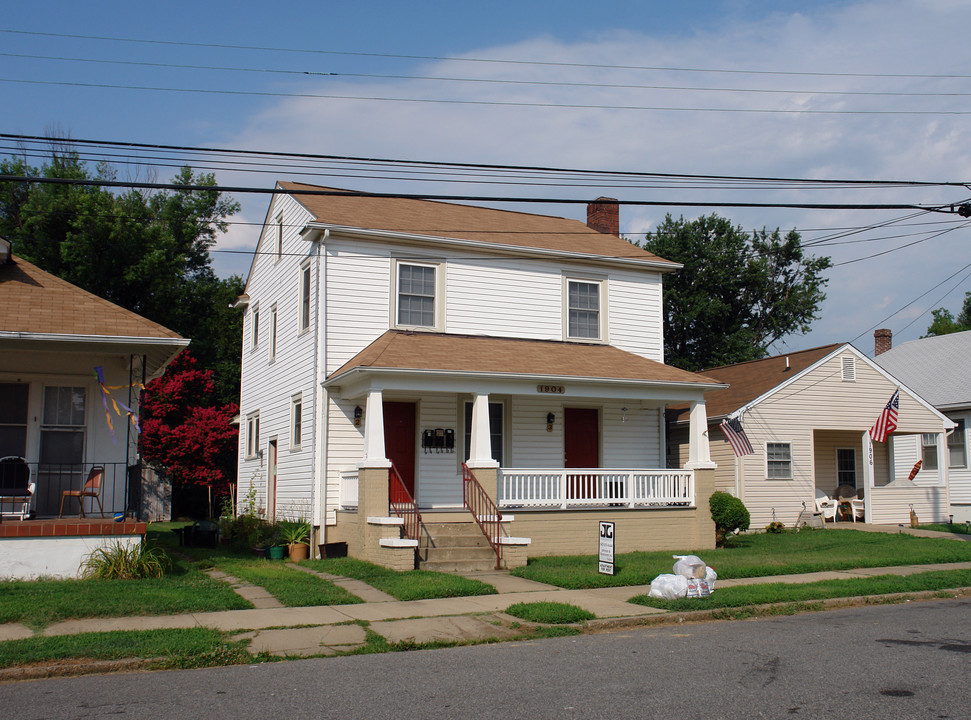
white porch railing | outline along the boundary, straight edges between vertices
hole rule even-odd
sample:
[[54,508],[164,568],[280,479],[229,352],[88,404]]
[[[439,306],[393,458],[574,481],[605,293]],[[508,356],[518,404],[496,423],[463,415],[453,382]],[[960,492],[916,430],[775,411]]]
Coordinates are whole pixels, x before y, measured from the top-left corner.
[[563,509],[604,506],[648,507],[689,507],[695,504],[694,474],[691,470],[674,470],[574,469],[501,469],[499,477],[499,508],[554,508]]
[[359,472],[357,469],[340,471],[340,489],[339,506],[344,509],[357,508],[359,501]]

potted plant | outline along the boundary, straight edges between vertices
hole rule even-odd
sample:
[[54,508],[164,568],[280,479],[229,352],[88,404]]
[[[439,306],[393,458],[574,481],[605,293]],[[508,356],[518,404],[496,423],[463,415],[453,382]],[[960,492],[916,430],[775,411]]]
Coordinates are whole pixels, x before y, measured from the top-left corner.
[[310,531],[310,527],[309,523],[302,520],[298,520],[285,523],[281,529],[281,539],[288,544],[289,556],[292,561],[304,560],[308,558],[309,554],[309,546],[308,542]]

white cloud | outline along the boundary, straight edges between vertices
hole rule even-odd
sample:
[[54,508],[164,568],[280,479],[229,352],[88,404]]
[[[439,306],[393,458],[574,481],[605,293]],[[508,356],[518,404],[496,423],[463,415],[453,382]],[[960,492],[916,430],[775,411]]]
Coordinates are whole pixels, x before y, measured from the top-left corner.
[[[554,108],[291,98],[254,114],[231,141],[234,146],[331,154],[655,172],[794,177],[960,180],[971,165],[963,115],[813,114]],[[632,28],[574,44],[543,36],[502,47],[475,49],[469,57],[652,67],[910,75],[959,73],[971,65],[971,47],[964,36],[971,8],[962,2],[867,2],[728,24],[715,33],[663,38]],[[336,95],[595,105],[748,109],[852,110],[968,110],[970,98],[831,95],[822,92],[958,92],[966,83],[944,78],[699,73],[452,62],[426,62],[419,68],[426,76],[556,82],[665,85],[807,91],[799,94],[455,83],[414,80],[361,81],[329,78],[301,91]],[[872,260],[833,268],[823,315],[810,336],[792,341],[800,347],[853,338],[970,260],[962,230]],[[587,188],[468,185],[341,177],[339,173],[313,178],[281,173],[279,177],[364,189],[590,198],[605,194],[627,199],[727,201],[866,203],[952,202],[971,194],[966,190],[879,188],[831,191],[806,188],[744,192],[718,188]],[[748,227],[816,228],[853,227],[909,213],[901,212],[694,208],[674,206],[623,209],[622,229],[641,234],[670,213],[690,217],[714,211]],[[917,237],[820,247],[838,262],[889,249]],[[220,247],[253,246],[258,230],[237,225]],[[246,201],[248,221],[261,221],[267,198]],[[534,209],[583,218],[582,205]],[[930,315],[906,331],[913,338],[925,329]],[[899,327],[913,319],[903,312],[886,324]],[[937,292],[908,312],[924,311]],[[402,63],[395,74],[416,73]],[[895,227],[881,235],[909,232]],[[825,233],[804,232],[805,240]]]

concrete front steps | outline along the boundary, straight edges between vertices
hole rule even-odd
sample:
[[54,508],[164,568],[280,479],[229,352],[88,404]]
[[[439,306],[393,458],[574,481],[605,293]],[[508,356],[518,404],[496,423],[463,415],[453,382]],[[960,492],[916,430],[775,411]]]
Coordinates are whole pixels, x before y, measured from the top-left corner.
[[471,520],[467,522],[423,522],[423,533],[419,551],[419,569],[456,573],[479,572],[494,569],[496,564],[495,552],[477,524]]

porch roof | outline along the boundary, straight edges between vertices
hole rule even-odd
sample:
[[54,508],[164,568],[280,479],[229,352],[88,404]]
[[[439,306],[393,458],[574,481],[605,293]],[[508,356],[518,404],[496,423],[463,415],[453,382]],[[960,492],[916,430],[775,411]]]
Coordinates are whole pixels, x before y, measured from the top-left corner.
[[355,374],[372,374],[418,373],[438,379],[445,375],[548,383],[558,381],[591,384],[621,384],[628,388],[635,385],[647,388],[686,388],[696,392],[725,387],[712,377],[678,369],[611,346],[570,342],[389,330],[329,376],[324,385],[338,386],[351,381]]
[[174,354],[187,345],[188,341],[173,331],[69,283],[16,256],[0,265],[0,346],[12,349],[50,350],[55,348],[86,352],[136,353],[149,355],[149,371],[163,368]]

